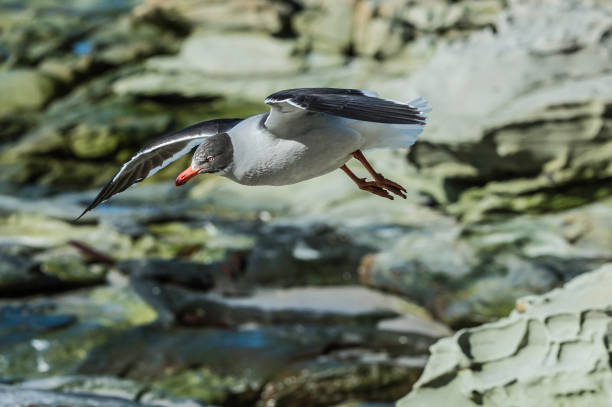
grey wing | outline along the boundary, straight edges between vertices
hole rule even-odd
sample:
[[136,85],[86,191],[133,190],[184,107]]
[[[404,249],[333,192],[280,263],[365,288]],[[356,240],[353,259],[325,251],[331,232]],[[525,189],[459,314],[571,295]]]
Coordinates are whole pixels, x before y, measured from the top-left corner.
[[265,103],[271,105],[271,110],[265,124],[272,132],[276,128],[282,128],[288,121],[302,119],[305,112],[318,112],[351,119],[370,122],[398,124],[425,124],[424,112],[418,106],[386,99],[380,98],[373,92],[356,89],[314,88],[300,88],[276,92],[265,99]]
[[132,156],[103,188],[92,202],[75,221],[79,219],[87,212],[93,209],[112,196],[120,192],[154,174],[190,151],[201,143],[207,137],[220,133],[225,133],[243,119],[218,119],[199,123],[181,130],[162,136],[146,146]]

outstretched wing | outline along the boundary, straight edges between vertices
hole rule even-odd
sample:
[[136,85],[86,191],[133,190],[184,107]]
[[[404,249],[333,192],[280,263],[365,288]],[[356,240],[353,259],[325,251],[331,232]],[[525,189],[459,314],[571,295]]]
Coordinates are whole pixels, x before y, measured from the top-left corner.
[[120,192],[154,174],[190,151],[201,143],[207,137],[217,134],[226,132],[243,119],[218,119],[199,123],[163,136],[150,143],[135,154],[126,162],[100,192],[94,200],[75,221],[81,218],[87,211],[91,210],[112,196]]
[[318,112],[346,118],[369,122],[399,124],[425,124],[425,117],[419,108],[408,103],[404,103],[377,97],[377,93],[356,89],[316,88],[300,88],[276,92],[265,99],[265,103],[272,107],[264,125],[272,131],[278,129],[282,131],[287,122],[297,119],[306,112]]

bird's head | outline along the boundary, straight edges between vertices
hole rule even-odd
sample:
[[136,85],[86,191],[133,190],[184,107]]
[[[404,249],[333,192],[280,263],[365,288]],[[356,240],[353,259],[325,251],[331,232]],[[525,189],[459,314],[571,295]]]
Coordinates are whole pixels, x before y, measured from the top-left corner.
[[227,133],[222,133],[207,138],[198,146],[193,155],[192,161],[190,166],[179,174],[176,179],[176,186],[182,185],[195,176],[202,173],[213,173],[218,172],[226,168],[233,161],[233,146],[230,138]]

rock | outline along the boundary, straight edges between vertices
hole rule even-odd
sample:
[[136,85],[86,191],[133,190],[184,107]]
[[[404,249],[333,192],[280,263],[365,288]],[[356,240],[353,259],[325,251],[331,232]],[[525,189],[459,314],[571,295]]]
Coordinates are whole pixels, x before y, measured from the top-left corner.
[[50,391],[58,391],[76,394],[83,394],[126,399],[136,401],[142,393],[147,390],[146,386],[133,381],[110,377],[80,376],[77,375],[73,376],[59,376],[42,379],[30,380],[19,383],[19,387],[25,389],[32,389]]
[[[66,314],[58,313],[54,314],[50,312],[51,308],[49,304],[29,305],[24,304],[20,305],[7,305],[0,307],[0,318],[2,321],[2,328],[0,331],[0,343],[5,349],[10,346],[21,341],[34,340],[36,336],[46,332],[71,326],[76,322],[74,316]],[[8,354],[4,356],[8,359]]]
[[248,296],[224,296],[216,292],[203,294],[188,290],[178,290],[173,286],[159,289],[184,322],[213,325],[235,326],[250,322],[262,324],[284,324],[293,323],[316,324],[372,324],[385,319],[394,318],[405,312],[414,312],[414,306],[396,297],[386,296],[371,290],[361,287],[297,287],[289,289],[261,289]]
[[36,111],[41,109],[49,102],[54,95],[55,91],[55,84],[51,79],[34,70],[20,69],[0,72],[0,116],[5,116],[26,111]]
[[61,221],[47,218],[24,215],[14,215],[8,217],[0,218],[0,244],[17,244],[42,249],[60,247],[73,240],[85,243],[104,253],[112,253],[119,258],[127,256],[132,244],[128,237],[120,234],[107,227],[81,226],[74,226]]
[[234,331],[207,329],[174,329],[170,331],[152,327],[145,327],[123,334],[92,352],[78,369],[80,373],[116,375],[123,371],[122,375],[146,383],[151,383],[154,388],[162,389],[170,393],[224,405],[230,399],[252,404],[257,398],[257,390],[271,373],[295,358],[305,356],[313,352],[318,353],[337,333],[309,327],[278,328],[270,327]]
[[0,406],[7,407],[26,405],[43,405],[53,407],[59,407],[69,405],[87,407],[147,407],[145,405],[127,400],[123,400],[113,397],[78,395],[30,389],[24,389],[17,386],[12,386],[0,385],[0,398],[1,396]]
[[[441,335],[445,335],[449,332],[427,318],[413,313],[414,321],[378,326],[372,323],[322,326],[289,322],[281,325],[263,326],[251,323],[230,329],[206,328],[180,328],[164,329],[158,326],[139,327],[119,335],[89,354],[77,371],[82,374],[111,375],[115,376],[119,374],[173,394],[219,404],[237,403],[252,404],[259,399],[261,388],[266,385],[267,398],[289,400],[288,395],[292,388],[299,392],[297,399],[314,400],[337,399],[326,391],[319,396],[308,390],[307,382],[316,380],[318,386],[334,385],[346,397],[362,395],[383,383],[386,389],[406,389],[405,379],[416,378],[424,361],[423,355],[429,345]],[[295,377],[295,386],[290,385],[293,379],[283,379]],[[383,391],[375,396],[384,398]],[[332,372],[327,369],[336,366]]]
[[525,215],[480,225],[460,226],[451,222],[434,224],[412,229],[396,242],[394,247],[366,257],[361,261],[360,280],[365,284],[404,295],[426,308],[442,321],[456,328],[487,322],[507,314],[518,297],[531,294],[539,294],[549,291],[579,274],[593,269],[610,258],[609,243],[612,239],[608,228],[612,220],[612,208],[609,200],[550,215]]
[[0,407],[9,407],[25,405],[42,405],[50,407],[74,406],[83,407],[155,407],[159,406],[170,407],[205,407],[205,404],[192,400],[173,398],[149,398],[145,393],[143,403],[135,401],[140,395],[135,396],[132,400],[119,397],[107,396],[99,396],[99,395],[68,392],[61,392],[35,389],[19,386],[14,386],[0,385]]
[[440,32],[457,31],[470,31],[496,24],[496,18],[501,12],[503,7],[503,3],[497,0],[475,1],[465,0],[452,3],[445,1],[432,1],[424,3],[413,2],[409,7],[405,7],[400,10],[402,20],[414,26],[420,31],[436,31]]
[[[153,69],[159,69],[172,70],[177,68],[202,75],[224,76],[229,75],[243,76],[247,75],[273,75],[295,73],[301,66],[301,61],[291,56],[294,45],[291,41],[277,39],[264,35],[251,33],[245,34],[212,33],[208,31],[194,32],[183,44],[179,57],[158,58],[149,62],[149,66]],[[257,65],[251,65],[250,61],[258,61]],[[227,49],[232,49],[233,53],[228,53]]]
[[157,0],[148,0],[134,9],[134,15],[138,18],[148,20],[163,20],[173,27],[177,25],[184,25],[188,28],[195,27],[207,27],[215,30],[232,31],[262,31],[273,34],[282,34],[288,24],[286,20],[293,9],[290,3],[278,3],[265,0],[240,0],[195,2],[191,0],[181,0],[170,3]]
[[351,45],[353,10],[358,0],[315,0],[306,2],[306,9],[294,18],[294,24],[296,32],[307,41],[317,50],[332,53],[342,53],[347,51]]
[[371,247],[361,245],[352,241],[348,234],[343,233],[323,224],[308,224],[304,226],[290,225],[272,225],[262,230],[261,235],[252,250],[247,262],[246,280],[250,283],[264,285],[290,285],[349,283],[356,280],[356,273],[358,262],[363,255],[372,251]]
[[104,376],[97,377],[93,376],[59,376],[46,379],[30,380],[14,386],[15,391],[35,390],[41,393],[54,391],[58,394],[71,394],[78,400],[79,396],[83,398],[87,397],[98,402],[102,402],[108,398],[118,403],[122,400],[143,403],[136,406],[147,405],[169,407],[204,407],[203,403],[191,399],[172,397],[158,390],[153,390],[143,384],[133,381]]
[[89,266],[85,263],[85,259],[74,247],[64,247],[60,249],[51,250],[35,254],[29,252],[28,257],[0,253],[0,296],[7,297],[15,297],[40,293],[50,293],[103,283],[106,269],[99,264]]
[[302,405],[315,406],[331,406],[346,400],[374,400],[378,402],[392,402],[411,388],[412,384],[416,381],[421,370],[421,363],[414,364],[395,362],[379,353],[371,353],[360,351],[347,351],[321,357],[318,361],[303,363],[297,363],[281,371],[279,375],[264,386],[258,406],[275,405],[298,406]]
[[379,81],[379,92],[401,99],[419,92],[435,107],[431,117],[431,124],[420,142],[411,149],[409,158],[429,181],[422,187],[452,213],[469,222],[477,222],[494,213],[541,212],[577,206],[607,195],[608,166],[601,160],[608,148],[609,130],[606,108],[611,102],[604,95],[612,83],[607,67],[610,61],[609,38],[605,33],[612,27],[612,14],[601,6],[571,1],[556,1],[548,5],[529,5],[514,3],[496,19],[496,34],[485,31],[476,33],[468,40],[439,46],[431,61],[408,79]]
[[78,158],[97,158],[107,156],[115,151],[119,143],[119,139],[118,135],[112,133],[108,127],[96,127],[90,128],[85,125],[77,125],[71,132],[69,138],[70,148]]
[[132,291],[115,288],[83,290],[47,299],[36,299],[31,297],[27,302],[18,302],[14,300],[9,304],[0,304],[0,318],[4,329],[0,330],[0,346],[2,350],[0,369],[3,373],[3,377],[11,382],[25,378],[32,379],[49,377],[73,372],[92,348],[105,342],[109,337],[121,332],[130,326],[149,323],[154,319],[154,312]]
[[[357,54],[381,59],[385,59],[398,53],[404,45],[406,40],[412,33],[409,27],[394,18],[397,10],[390,10],[388,1],[386,6],[382,2],[368,1],[360,1],[355,6],[352,29],[353,33],[354,50]],[[387,16],[380,10],[385,8],[392,16]],[[399,5],[398,0],[393,3]]]
[[[114,92],[119,95],[129,95],[152,98],[160,98],[170,95],[179,95],[187,99],[207,98],[221,96],[229,100],[233,100],[239,103],[258,103],[258,113],[264,111],[265,107],[262,103],[265,97],[278,90],[299,87],[354,87],[365,82],[374,65],[366,61],[355,61],[345,66],[335,66],[331,68],[309,70],[289,75],[264,75],[253,78],[246,69],[245,75],[231,77],[230,81],[212,77],[203,77],[199,72],[192,70],[183,70],[180,75],[176,75],[177,64],[171,60],[154,60],[150,62],[154,68],[141,74],[128,76],[117,81],[113,86]],[[252,67],[256,72],[260,59],[251,59],[244,62],[245,66]]]
[[[91,186],[93,181],[101,184],[107,182],[117,169],[123,161],[122,152],[129,157],[131,151],[141,147],[142,143],[152,134],[159,134],[170,128],[170,117],[151,105],[136,107],[130,101],[109,97],[111,77],[103,77],[94,80],[61,99],[54,101],[40,118],[42,124],[23,135],[18,141],[2,151],[1,158],[3,163],[12,165],[16,168],[11,172],[0,174],[0,178],[15,183],[23,183],[36,181],[41,184],[69,185],[73,188],[80,183]],[[90,158],[107,158],[106,163],[94,161]],[[94,142],[90,145],[84,142],[85,139]]]
[[33,283],[30,273],[38,267],[37,263],[30,260],[25,257],[3,254],[0,257],[0,285],[4,290],[0,289],[0,292],[6,290],[4,294],[15,292],[15,287],[20,287],[27,286]]
[[232,286],[229,276],[233,271],[229,264],[216,263],[208,264],[188,261],[156,259],[149,259],[145,260],[134,260],[121,262],[117,266],[121,271],[129,273],[131,286],[157,313],[156,323],[166,326],[171,326],[175,321],[175,314],[183,311],[176,304],[183,304],[183,290],[177,290],[177,286],[195,291],[206,292],[216,286],[217,290],[230,290]]
[[607,264],[597,270],[578,277],[561,288],[541,296],[530,296],[517,301],[517,309],[508,317],[496,322],[458,332],[453,337],[440,340],[431,349],[432,354],[423,374],[410,394],[398,402],[398,406],[427,406],[448,403],[459,406],[504,406],[514,402],[526,406],[553,406],[564,400],[573,405],[606,406],[612,396],[608,384],[612,381],[612,372],[609,359],[609,331],[611,303],[608,288],[612,282],[612,265]]

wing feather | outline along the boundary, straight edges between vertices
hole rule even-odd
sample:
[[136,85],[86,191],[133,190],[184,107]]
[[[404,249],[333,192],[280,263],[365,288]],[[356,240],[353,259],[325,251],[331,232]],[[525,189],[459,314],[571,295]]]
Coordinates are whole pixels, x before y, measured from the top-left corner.
[[146,146],[132,156],[103,188],[92,202],[75,221],[79,219],[87,212],[93,209],[112,196],[149,177],[190,151],[199,144],[207,137],[228,131],[243,119],[218,119],[199,123],[181,130],[162,136]]
[[396,124],[413,124],[424,125],[426,117],[419,107],[411,104],[380,98],[373,92],[356,89],[314,88],[300,88],[277,92],[267,97],[264,101],[271,106],[271,111],[265,123],[266,127],[272,128],[284,125],[289,121],[301,117],[300,113],[311,112],[323,113],[346,118],[369,122]]

